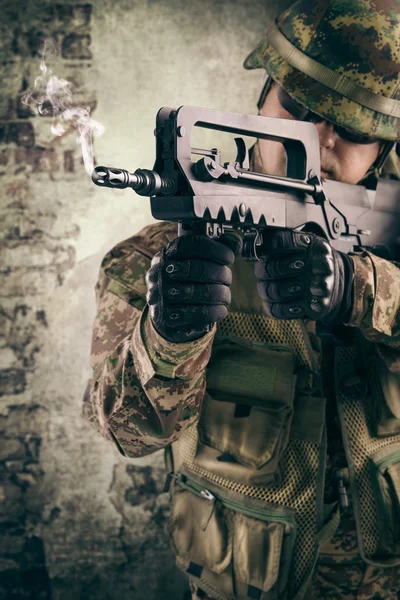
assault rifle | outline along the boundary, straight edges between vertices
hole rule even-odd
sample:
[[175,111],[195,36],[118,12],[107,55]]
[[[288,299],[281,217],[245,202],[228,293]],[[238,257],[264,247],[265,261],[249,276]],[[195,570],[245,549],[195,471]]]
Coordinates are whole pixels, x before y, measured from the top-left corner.
[[[271,227],[308,231],[326,238],[336,250],[344,252],[367,249],[385,258],[397,259],[399,249],[400,201],[400,182],[384,179],[379,180],[376,190],[369,190],[362,186],[321,179],[319,139],[316,127],[311,123],[183,106],[176,110],[168,107],[161,108],[156,117],[156,158],[153,170],[139,169],[132,173],[122,169],[99,166],[94,169],[91,180],[98,186],[123,189],[129,186],[140,195],[150,197],[152,215],[155,219],[179,222],[179,235],[192,232],[218,238],[226,229],[238,229],[243,236],[243,257],[248,260],[264,260],[263,241]],[[287,157],[286,176],[280,177],[250,170],[249,152],[242,137],[236,137],[237,156],[234,161],[222,164],[220,150],[195,148],[191,144],[193,130],[195,126],[229,133],[279,141],[283,144]]]

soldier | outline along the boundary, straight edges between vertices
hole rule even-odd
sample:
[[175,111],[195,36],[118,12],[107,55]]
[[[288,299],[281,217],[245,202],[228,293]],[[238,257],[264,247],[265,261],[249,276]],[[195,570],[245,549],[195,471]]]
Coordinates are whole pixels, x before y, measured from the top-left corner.
[[[85,415],[125,457],[139,457],[164,448],[172,503],[169,533],[178,564],[189,576],[193,598],[238,599],[345,598],[394,600],[400,593],[400,317],[400,265],[367,251],[341,254],[313,232],[275,232],[268,237],[268,259],[253,266],[240,257],[240,237],[225,235],[218,241],[193,235],[178,238],[175,223],[161,222],[147,227],[109,252],[103,261],[96,290],[98,307],[92,346],[93,375],[85,395]],[[350,183],[372,183],[380,175],[400,178],[393,147],[400,136],[400,31],[399,4],[394,0],[300,0],[278,17],[264,39],[245,61],[245,68],[264,68],[269,75],[258,105],[261,115],[314,122],[319,134],[323,177]],[[253,147],[252,170],[281,174],[285,155],[263,139]]]

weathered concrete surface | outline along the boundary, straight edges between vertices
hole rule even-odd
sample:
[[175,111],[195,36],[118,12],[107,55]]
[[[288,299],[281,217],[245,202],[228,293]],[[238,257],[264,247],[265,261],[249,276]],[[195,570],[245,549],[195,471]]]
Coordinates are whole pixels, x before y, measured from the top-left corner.
[[188,592],[185,577],[176,570],[165,531],[168,514],[168,498],[162,491],[164,476],[162,453],[126,462],[81,419],[81,399],[89,373],[89,348],[94,309],[93,288],[102,256],[110,247],[151,221],[148,202],[127,191],[119,193],[95,188],[84,171],[74,128],[58,139],[50,132],[50,118],[34,116],[20,101],[21,93],[29,89],[40,72],[37,53],[45,36],[54,36],[63,54],[53,66],[56,75],[74,82],[76,101],[90,106],[107,131],[96,141],[95,152],[99,163],[132,168],[154,164],[154,118],[159,106],[195,105],[244,112],[253,112],[263,74],[243,71],[241,62],[261,36],[277,4],[260,0],[188,2],[184,0],[98,0],[93,3],[0,1],[0,73],[3,84],[0,102],[0,153],[2,245],[1,253],[0,368],[1,393],[0,420],[0,598],[69,599],[183,599]]

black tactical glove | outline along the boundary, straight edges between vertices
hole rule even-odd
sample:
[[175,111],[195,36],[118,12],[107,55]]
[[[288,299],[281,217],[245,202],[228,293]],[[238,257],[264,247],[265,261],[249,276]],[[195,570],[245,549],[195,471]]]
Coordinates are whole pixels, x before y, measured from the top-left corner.
[[278,319],[299,319],[308,318],[322,321],[328,325],[337,325],[347,321],[351,316],[354,272],[352,260],[346,255],[333,249],[327,241],[313,233],[276,230],[265,234],[263,242],[263,251],[268,256],[267,260],[256,263],[255,268],[258,292],[263,301],[264,309],[268,315]]
[[241,236],[234,232],[227,232],[216,241],[205,236],[195,235],[186,235],[175,239],[153,257],[150,268],[146,275],[147,299],[153,324],[158,333],[169,341],[177,343],[198,339],[210,330],[214,322],[224,319],[227,314],[227,307],[231,301],[230,285],[232,280],[232,274],[228,266],[233,264],[235,256],[241,249]]

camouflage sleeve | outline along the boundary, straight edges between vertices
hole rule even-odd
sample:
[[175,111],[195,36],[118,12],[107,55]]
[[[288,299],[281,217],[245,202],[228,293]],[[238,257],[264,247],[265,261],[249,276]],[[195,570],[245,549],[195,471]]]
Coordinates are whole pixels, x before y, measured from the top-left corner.
[[111,441],[124,456],[136,457],[151,453],[175,441],[183,431],[197,420],[205,390],[205,371],[210,355],[216,328],[194,342],[175,344],[167,342],[154,329],[149,318],[145,298],[146,293],[145,274],[150,265],[151,257],[166,242],[161,223],[144,228],[158,234],[151,247],[148,235],[142,238],[143,244],[138,243],[138,237],[131,238],[114,248],[104,259],[96,288],[97,302],[97,313],[93,329],[92,354],[93,377],[89,382],[84,398],[84,415],[104,437]]
[[354,301],[352,314],[347,325],[360,328],[363,335],[369,340],[376,343],[379,354],[390,370],[395,373],[400,373],[400,263],[390,262],[369,252],[365,251],[361,253],[351,253],[350,255],[353,261],[355,274],[354,285]]

